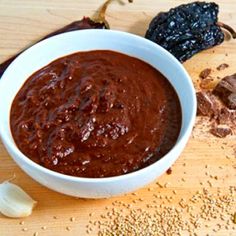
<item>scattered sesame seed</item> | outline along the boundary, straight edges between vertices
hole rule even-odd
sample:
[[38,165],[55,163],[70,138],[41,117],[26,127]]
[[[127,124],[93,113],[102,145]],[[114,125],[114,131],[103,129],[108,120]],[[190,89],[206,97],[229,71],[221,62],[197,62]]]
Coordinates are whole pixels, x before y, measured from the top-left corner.
[[22,231],[28,231],[28,228],[23,228]]
[[212,186],[212,184],[208,179],[207,183],[208,183],[211,188]]
[[163,188],[163,184],[162,186],[159,182],[156,182],[156,186],[157,185],[161,188]]
[[66,228],[67,231],[70,231],[71,229],[68,225]]
[[75,217],[71,217],[70,220],[72,222],[76,221],[75,220]]
[[48,228],[46,226],[42,226],[41,229],[46,230]]
[[39,234],[40,233],[36,232],[32,235],[34,236],[38,236]]
[[[163,199],[162,201],[158,200],[149,201],[152,204],[147,204],[145,208],[137,208],[137,205],[133,206],[120,201],[115,201],[114,205],[117,208],[111,207],[105,215],[101,215],[98,221],[89,220],[89,225],[86,226],[86,230],[87,234],[91,234],[95,227],[98,232],[98,236],[127,235],[151,236],[162,235],[182,235],[188,231],[188,235],[194,236],[201,235],[198,230],[204,228],[204,227],[214,232],[222,232],[221,229],[233,229],[232,220],[236,222],[236,211],[232,216],[232,210],[236,203],[236,188],[233,186],[229,188],[228,193],[222,193],[218,187],[216,193],[215,191],[205,187],[195,192],[191,198],[181,198],[178,204],[174,204],[170,206],[166,206],[166,201],[170,202],[173,198],[173,196],[167,196],[160,193],[151,195],[156,199]],[[213,221],[222,219],[220,223],[213,225]],[[134,201],[139,203],[141,198],[134,200]],[[176,190],[172,190],[173,194],[176,194]],[[208,179],[207,183],[211,183]],[[164,189],[159,191],[166,191]]]
[[24,221],[22,221],[18,224],[23,225],[24,225]]
[[164,187],[166,188],[171,184],[168,182],[166,183],[165,183]]

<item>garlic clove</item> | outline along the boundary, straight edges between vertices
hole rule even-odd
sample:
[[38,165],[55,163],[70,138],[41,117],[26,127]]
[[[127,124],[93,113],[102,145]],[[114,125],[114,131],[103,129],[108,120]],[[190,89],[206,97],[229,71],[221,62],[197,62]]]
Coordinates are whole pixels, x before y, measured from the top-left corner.
[[30,215],[37,202],[35,201],[25,192],[18,186],[7,181],[6,181],[0,184],[0,211],[3,215],[14,218],[26,217]]

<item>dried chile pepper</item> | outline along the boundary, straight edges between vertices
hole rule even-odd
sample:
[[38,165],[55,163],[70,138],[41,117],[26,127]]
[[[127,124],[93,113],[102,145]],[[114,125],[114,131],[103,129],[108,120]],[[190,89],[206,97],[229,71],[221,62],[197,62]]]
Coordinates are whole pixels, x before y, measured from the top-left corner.
[[[55,31],[49,34],[38,41],[36,42],[39,42],[45,39],[49,38],[58,34],[72,31],[76,30],[87,29],[105,29],[107,28],[104,22],[96,22],[92,20],[88,17],[84,17],[82,20],[76,21],[73,22],[67,25],[62,28]],[[0,65],[0,79],[4,72],[13,60],[25,50],[28,48],[26,48],[17,54],[8,59],[2,63]]]
[[219,6],[213,2],[208,3],[204,2],[192,2],[194,3],[184,4],[171,9],[167,12],[160,12],[151,22],[145,36],[146,38],[155,42],[173,54],[181,63],[191,58],[195,54],[203,50],[214,46],[220,44],[224,41],[224,33],[221,28],[221,27],[229,31],[234,39],[236,36],[236,32],[231,27],[219,22],[218,21]]
[[[108,23],[105,18],[105,13],[108,6],[112,1],[113,0],[107,0],[102,6],[98,14],[98,16],[93,19],[89,17],[83,17],[83,19],[76,21],[73,22],[49,34],[44,37],[38,41],[36,42],[39,42],[43,40],[59,34],[62,33],[78,30],[87,29],[110,29],[110,27]],[[8,59],[7,60],[0,64],[0,79],[4,72],[13,60],[27,48],[17,54]],[[128,2],[132,3],[132,0],[128,0]]]

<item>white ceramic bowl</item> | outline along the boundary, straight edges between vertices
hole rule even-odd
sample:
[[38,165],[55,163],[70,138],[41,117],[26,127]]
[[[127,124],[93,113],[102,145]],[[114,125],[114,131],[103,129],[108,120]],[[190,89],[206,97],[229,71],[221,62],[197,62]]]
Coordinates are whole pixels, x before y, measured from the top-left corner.
[[[191,133],[195,118],[196,110],[196,99],[192,81],[182,65],[169,53],[161,47],[150,41],[144,38],[123,32],[108,30],[82,30],[61,34],[45,40],[33,46],[17,57],[4,73],[0,81],[0,134],[3,142],[8,152],[19,166],[30,176],[35,180],[45,186],[58,192],[76,197],[91,198],[104,198],[122,194],[133,191],[149,183],[162,174],[174,163],[184,148]],[[30,75],[57,58],[79,51],[105,49],[112,50],[136,57],[150,64],[158,70],[169,80],[176,90],[180,100],[182,111],[182,128],[177,142],[170,152],[161,159],[153,164],[147,167],[129,174],[114,177],[104,178],[86,178],[67,176],[47,169],[35,163],[25,156],[17,147],[14,142],[10,129],[9,120],[11,104],[15,96],[23,84]]]

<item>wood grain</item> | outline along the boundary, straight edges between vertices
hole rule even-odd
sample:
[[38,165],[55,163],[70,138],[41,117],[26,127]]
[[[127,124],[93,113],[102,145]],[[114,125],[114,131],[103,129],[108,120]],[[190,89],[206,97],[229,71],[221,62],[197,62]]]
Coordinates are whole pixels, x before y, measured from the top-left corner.
[[[40,235],[56,236],[73,235],[86,236],[86,226],[90,220],[89,213],[95,212],[93,219],[99,219],[100,214],[104,213],[104,208],[111,205],[113,201],[117,200],[125,202],[129,202],[135,197],[131,194],[110,199],[95,200],[77,199],[56,193],[38,184],[20,170],[10,157],[0,142],[0,182],[17,174],[14,182],[22,187],[39,202],[31,217],[24,219],[24,225],[20,225],[21,219],[9,219],[0,215],[0,236],[33,235],[35,231]],[[222,192],[227,191],[229,186],[236,186],[236,159],[235,154],[236,146],[235,142],[236,138],[232,136],[226,139],[218,139],[200,130],[200,126],[196,125],[194,132],[185,149],[172,168],[173,172],[170,176],[165,174],[157,180],[161,183],[169,182],[168,188],[160,188],[154,183],[137,191],[138,196],[144,197],[144,202],[149,204],[153,199],[153,193],[157,192],[163,195],[171,195],[173,190],[177,190],[177,194],[174,198],[172,205],[176,204],[181,197],[190,197],[198,190],[202,189],[202,184],[213,192],[220,188]],[[49,1],[45,0],[0,0],[0,62],[31,44],[44,35],[81,17],[94,15],[103,2],[102,0],[70,0],[66,1],[54,0]],[[107,19],[110,23],[112,29],[122,30],[143,36],[151,19],[160,11],[164,11],[182,3],[186,3],[191,1],[169,0],[162,1],[146,0],[135,0],[133,4],[121,5],[115,2],[108,8]],[[230,40],[215,48],[200,53],[184,64],[191,77],[196,85],[200,71],[208,67],[215,68],[223,62],[231,66],[227,69],[220,72],[214,71],[215,75],[225,76],[236,72],[235,59],[236,55],[236,41]],[[219,0],[215,1],[220,5],[220,19],[236,29],[236,18],[235,13],[236,1],[230,0]],[[210,228],[199,228],[199,235],[217,235],[221,236],[236,235],[236,228],[224,229],[218,232],[212,232],[213,226],[221,222],[218,218]],[[206,182],[210,179],[206,175],[205,165],[209,166],[209,174],[218,176],[218,180],[212,180],[212,188]],[[75,217],[75,222],[70,222],[70,217]],[[70,231],[66,230],[67,225],[71,227]],[[22,228],[28,228],[24,233]],[[147,189],[153,187],[152,192]],[[96,235],[95,231],[89,235]],[[47,229],[41,229],[44,225]]]

